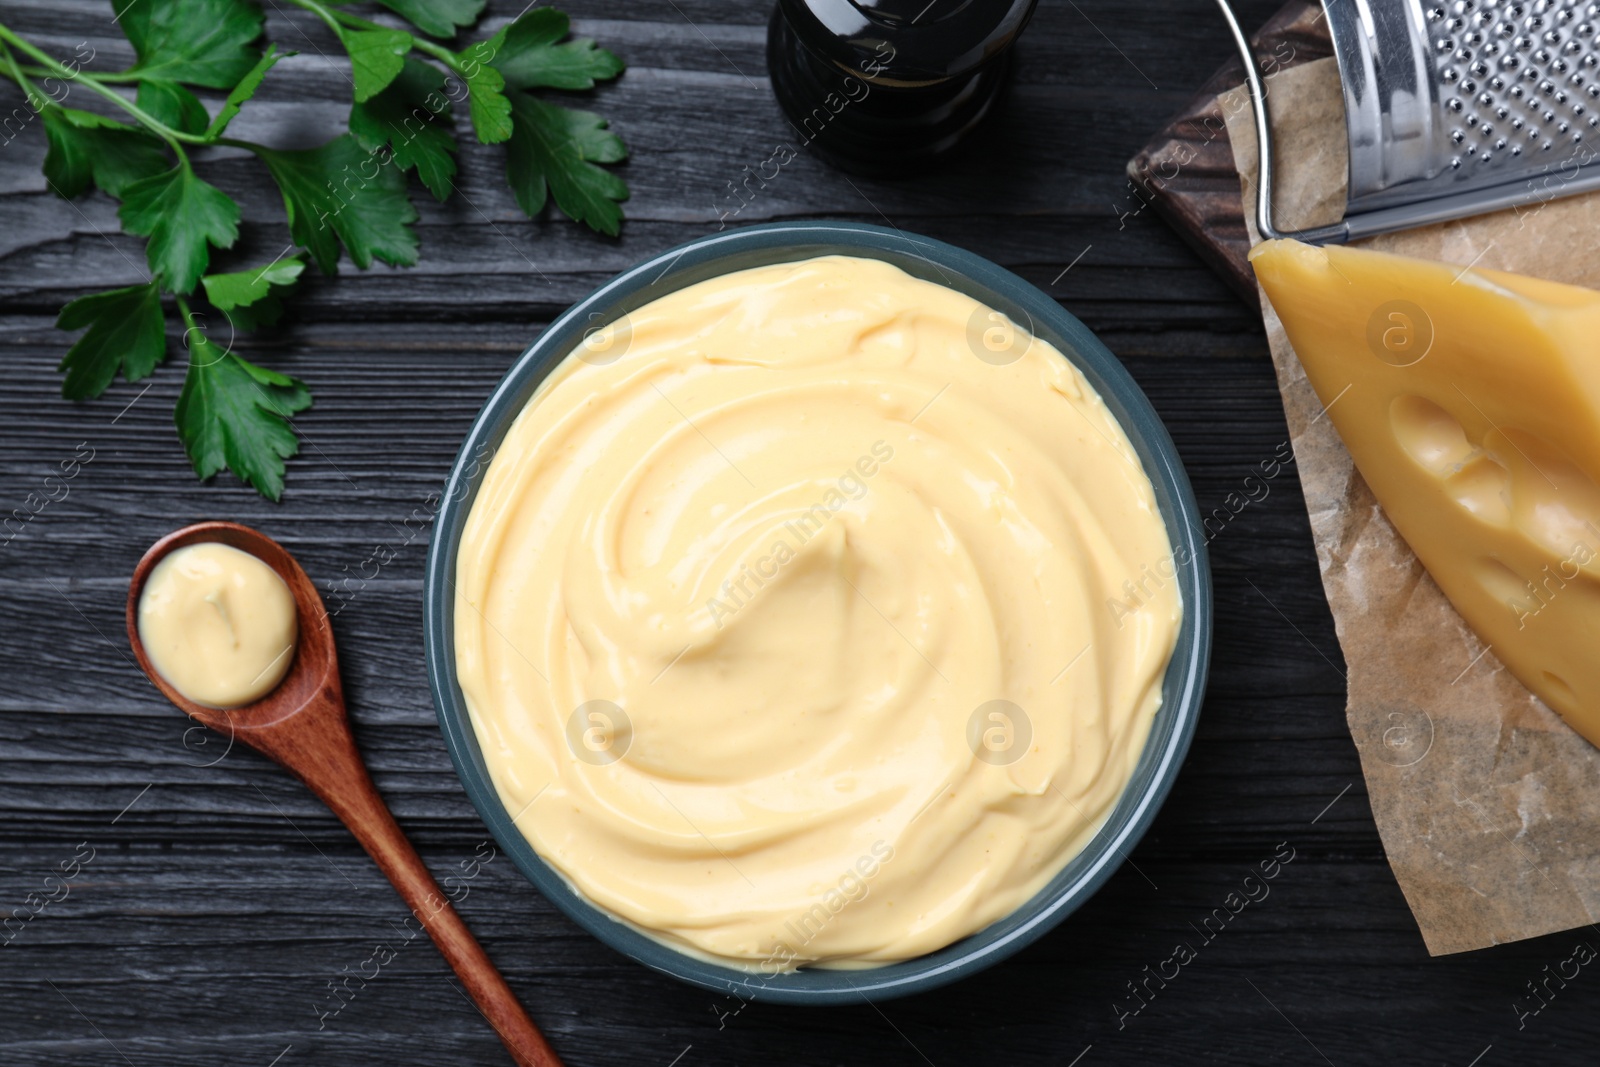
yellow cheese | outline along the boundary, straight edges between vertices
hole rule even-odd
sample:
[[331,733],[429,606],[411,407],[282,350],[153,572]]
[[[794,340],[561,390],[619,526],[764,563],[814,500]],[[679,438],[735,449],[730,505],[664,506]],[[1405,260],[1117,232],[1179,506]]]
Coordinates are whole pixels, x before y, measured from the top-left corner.
[[1252,251],[1254,267],[1320,400],[1389,518],[1463,617],[1514,675],[1592,743],[1600,744],[1600,350],[1600,292],[1519,276],[1347,248],[1315,248],[1288,241],[1271,241]]

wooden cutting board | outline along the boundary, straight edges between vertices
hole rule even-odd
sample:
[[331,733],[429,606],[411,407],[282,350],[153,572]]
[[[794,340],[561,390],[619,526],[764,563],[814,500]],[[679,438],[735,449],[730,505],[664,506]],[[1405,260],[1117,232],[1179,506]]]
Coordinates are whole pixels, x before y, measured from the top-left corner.
[[[1241,61],[1235,56],[1205,83],[1185,107],[1128,163],[1127,172],[1137,195],[1166,220],[1251,307],[1260,307],[1256,283],[1247,261],[1249,247],[1238,176],[1218,94],[1245,81]],[[1290,0],[1252,38],[1263,75],[1332,55],[1332,46],[1321,4],[1313,0]]]

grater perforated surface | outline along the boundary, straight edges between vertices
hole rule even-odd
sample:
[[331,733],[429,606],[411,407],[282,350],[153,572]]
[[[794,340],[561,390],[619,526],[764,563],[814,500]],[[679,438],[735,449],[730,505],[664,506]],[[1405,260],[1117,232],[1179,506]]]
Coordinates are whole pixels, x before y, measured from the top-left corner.
[[1294,237],[1316,243],[1343,242],[1493,211],[1517,210],[1521,224],[1554,198],[1600,192],[1600,0],[1322,0],[1341,85],[1348,150],[1348,177],[1344,218],[1300,231],[1277,227],[1272,213],[1273,155],[1266,86],[1250,44],[1228,0],[1217,0],[1246,66],[1261,162],[1256,226],[1263,235]]
[[1600,144],[1600,2],[1594,0],[1456,0],[1424,7],[1427,26],[1436,62],[1442,104],[1449,124],[1450,168],[1464,176],[1552,160],[1548,156],[1568,156],[1588,142]]

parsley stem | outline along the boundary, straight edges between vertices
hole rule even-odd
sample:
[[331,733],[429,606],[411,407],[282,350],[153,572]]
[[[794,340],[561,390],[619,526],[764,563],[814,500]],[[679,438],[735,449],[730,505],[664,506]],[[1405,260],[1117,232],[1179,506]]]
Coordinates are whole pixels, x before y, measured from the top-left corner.
[[353,29],[364,30],[390,29],[380,24],[364,18],[341,11],[325,9],[338,22]]
[[315,0],[290,0],[293,4],[316,15],[322,21],[344,42],[339,21],[327,7]]
[[[81,70],[76,78],[92,77],[101,84],[138,84],[148,80],[143,74],[135,72],[97,72],[89,76]],[[33,77],[57,77],[56,73],[49,69],[22,64],[18,67],[23,73]]]
[[[343,41],[342,27],[358,30],[386,30],[391,28],[364,18],[343,11],[333,10],[318,0],[289,0],[295,5],[316,15],[333,30]],[[455,53],[423,37],[420,32],[407,28],[413,39],[413,47],[445,64],[453,72],[465,78],[460,63]]]
[[[173,129],[152,116],[86,71],[70,69],[0,23],[0,41],[37,61],[54,76],[81,83],[128,113],[149,130],[167,143],[181,161],[186,162],[187,156],[180,142],[201,145],[212,143],[202,136],[192,135]],[[13,61],[11,73],[13,78],[22,78],[21,72]],[[28,86],[19,80],[26,90]]]
[[465,77],[460,63],[456,55],[449,50],[432,42],[415,36],[414,41],[414,48],[436,59],[443,63],[458,75]]
[[23,90],[26,100],[36,112],[43,109],[46,99],[30,81],[24,73],[23,69],[17,62],[9,47],[0,41],[0,59],[4,60],[7,75]]
[[[413,26],[408,25],[405,32],[410,33],[417,48],[441,59],[453,58],[453,54],[443,47],[423,38],[423,31]],[[367,30],[385,30],[390,28],[368,19],[340,10],[333,10],[332,14],[341,23],[354,29]]]
[[182,295],[174,294],[173,298],[186,328],[184,341],[185,347],[189,347],[188,339],[190,332],[200,329],[197,325],[187,302]]

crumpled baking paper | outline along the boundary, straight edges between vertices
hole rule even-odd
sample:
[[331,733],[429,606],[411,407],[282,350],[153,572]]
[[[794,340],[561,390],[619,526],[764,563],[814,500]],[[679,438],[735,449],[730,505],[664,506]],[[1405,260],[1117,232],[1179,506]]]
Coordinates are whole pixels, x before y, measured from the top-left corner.
[[[1600,754],[1508,673],[1459,616],[1389,522],[1353,463],[1306,377],[1264,293],[1264,319],[1312,527],[1322,578],[1348,669],[1347,720],[1360,756],[1375,821],[1392,867],[1432,955],[1459,952],[1591,924],[1600,916]],[[1361,246],[1456,264],[1505,270],[1600,288],[1600,194],[1587,194],[1371,239]],[[1280,226],[1298,228],[1334,222],[1343,214],[1347,173],[1347,143],[1337,64],[1331,57],[1282,71],[1268,80],[1277,173],[1273,200]],[[1257,154],[1248,89],[1240,87],[1219,96],[1241,179],[1252,244],[1260,240],[1254,226]]]

